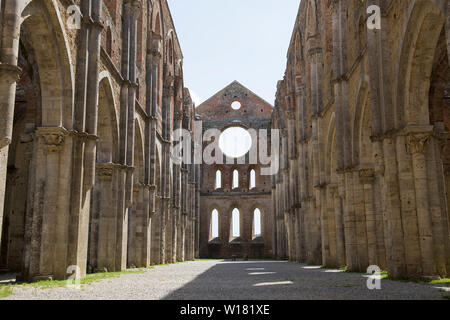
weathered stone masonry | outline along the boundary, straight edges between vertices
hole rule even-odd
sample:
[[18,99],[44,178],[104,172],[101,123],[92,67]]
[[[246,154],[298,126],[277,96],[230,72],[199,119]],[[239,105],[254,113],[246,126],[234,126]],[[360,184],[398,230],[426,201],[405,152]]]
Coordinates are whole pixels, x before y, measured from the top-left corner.
[[[271,176],[261,175],[261,162],[255,163],[249,159],[255,155],[253,151],[258,151],[258,140],[256,136],[252,136],[252,150],[240,159],[229,158],[221,152],[214,155],[214,164],[204,163],[201,167],[201,174],[200,185],[201,189],[200,240],[200,253],[202,257],[217,258],[230,258],[234,256],[241,258],[261,258],[272,257],[272,228],[273,224],[271,213]],[[218,135],[229,128],[238,127],[246,129],[253,129],[256,135],[263,129],[268,133],[267,147],[270,153],[271,142],[270,137],[272,106],[238,82],[235,81],[201,104],[196,110],[197,118],[202,124],[203,134],[211,130],[216,130]],[[233,236],[232,227],[232,214],[235,209],[239,210],[240,232],[238,237]],[[260,211],[261,219],[261,235],[254,235],[254,216],[256,208]],[[218,217],[218,237],[212,237],[212,211],[217,209]],[[208,149],[218,143],[216,136],[203,142],[204,152],[208,154]],[[216,187],[216,174],[219,170],[221,177],[221,187]],[[233,183],[233,171],[237,171],[238,183],[235,189]],[[232,108],[232,102],[237,102],[242,105],[237,111]],[[251,186],[251,174],[254,170],[254,187]]]
[[[303,0],[300,6],[289,50],[285,79],[279,83],[272,125],[284,132],[281,156],[283,169],[273,181],[274,231],[274,252],[278,257],[331,267],[347,265],[350,270],[365,272],[368,265],[378,265],[395,277],[449,276],[450,263],[449,219],[448,215],[449,165],[448,133],[450,129],[448,113],[450,86],[450,2],[435,0],[385,1]],[[367,28],[367,8],[370,4],[381,7],[381,30]]]
[[[198,254],[198,168],[193,165],[176,166],[172,157],[172,134],[176,128],[185,128],[193,134],[194,106],[187,89],[183,87],[182,54],[167,2],[154,0],[84,0],[80,1],[60,0],[2,0],[0,16],[0,219],[1,241],[0,268],[21,272],[26,280],[65,279],[68,266],[77,265],[83,277],[87,270],[122,270],[128,267],[147,267],[152,264],[194,259]],[[78,5],[81,14],[79,27],[71,28],[73,14],[72,5]]]

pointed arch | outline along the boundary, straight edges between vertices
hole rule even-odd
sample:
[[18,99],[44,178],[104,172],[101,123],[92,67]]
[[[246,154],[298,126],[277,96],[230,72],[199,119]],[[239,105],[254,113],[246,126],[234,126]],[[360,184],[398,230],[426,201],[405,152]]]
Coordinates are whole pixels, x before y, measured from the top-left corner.
[[[356,164],[360,163],[362,144],[362,138],[365,133],[364,130],[369,128],[364,128],[364,117],[370,112],[368,104],[369,88],[368,80],[362,79],[359,85],[355,103],[355,113],[353,121],[352,130],[352,163]],[[370,131],[369,137],[371,133]]]
[[[113,93],[112,82],[110,75],[108,71],[104,71],[99,74],[99,99],[98,106],[99,110],[98,117],[98,135],[100,139],[99,144],[99,150],[96,152],[109,149],[111,154],[110,159],[106,162],[118,163],[119,159],[119,132],[115,98]],[[107,137],[108,140],[102,140],[102,136]]]
[[444,27],[445,19],[442,12],[432,0],[414,0],[409,7],[408,18],[404,26],[400,53],[397,67],[395,88],[396,92],[395,96],[396,100],[395,107],[395,124],[397,128],[401,128],[409,124],[414,124],[429,125],[429,97],[430,81],[434,56],[442,28]]
[[144,138],[143,140],[144,134],[142,128],[138,119],[135,119],[135,144],[134,161],[134,165],[135,169],[134,174],[135,183],[144,183],[145,179],[145,163],[144,142]]
[[63,22],[56,1],[51,1],[32,1],[28,2],[21,13],[22,21],[21,27],[22,31],[27,33],[30,39],[37,62],[40,78],[42,107],[41,114],[42,112],[41,123],[37,126],[50,127],[64,127],[71,130],[73,126],[74,80],[73,63],[70,56],[70,52]]
[[219,237],[219,229],[220,231],[219,222],[219,212],[218,210],[214,208],[211,213],[211,230],[210,241]]

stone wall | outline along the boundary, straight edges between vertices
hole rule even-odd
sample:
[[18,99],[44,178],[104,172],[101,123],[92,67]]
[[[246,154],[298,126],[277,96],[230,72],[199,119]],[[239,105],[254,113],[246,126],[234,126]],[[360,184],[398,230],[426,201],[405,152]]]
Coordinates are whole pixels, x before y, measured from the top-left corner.
[[0,211],[1,249],[0,268],[21,272],[25,280],[64,279],[72,273],[67,267],[78,266],[82,277],[87,272],[98,270],[120,271],[128,267],[147,267],[151,264],[190,260],[198,256],[198,167],[191,165],[177,165],[173,160],[173,131],[182,128],[193,134],[194,103],[183,83],[182,54],[167,1],[106,0],[66,1],[38,1],[4,0],[0,14],[0,94],[2,98],[0,111]]
[[[204,163],[201,167],[201,177],[200,252],[201,257],[216,258],[229,258],[233,256],[255,258],[272,257],[272,248],[271,193],[271,177],[262,175],[260,163],[250,163],[250,157],[249,153],[240,159],[228,159],[224,154],[212,164]],[[203,103],[196,109],[197,121],[201,121],[203,133],[215,128],[220,133],[231,127],[240,127],[245,129],[266,130],[269,134],[271,127],[270,116],[272,112],[272,106],[239,83],[234,82]],[[234,209],[238,209],[240,214],[240,237],[233,237],[232,226],[232,213]],[[254,233],[254,215],[255,209],[259,209],[261,214],[262,235],[257,237]],[[212,237],[212,211],[217,209],[219,216],[219,235],[216,239]],[[233,187],[233,170],[238,170],[239,178],[238,188]],[[255,170],[255,187],[250,189],[250,178],[251,170]],[[221,188],[216,187],[216,171],[221,171]],[[234,110],[231,105],[235,100],[242,104],[239,110]],[[252,140],[252,146],[256,146],[258,142],[257,138]],[[204,142],[204,150],[211,142]],[[270,151],[270,139],[268,139],[268,148]]]
[[[283,129],[282,171],[273,181],[274,217],[277,221],[274,236],[277,240],[274,252],[279,257],[287,256],[292,260],[333,267],[347,265],[349,270],[365,272],[369,265],[378,265],[395,277],[425,277],[448,276],[450,268],[450,252],[447,190],[448,126],[447,112],[449,100],[449,1],[379,1],[309,0],[301,2],[289,50],[285,78],[278,83],[277,99],[273,116],[273,127]],[[376,12],[366,10],[373,5],[380,9],[381,29],[368,28]]]

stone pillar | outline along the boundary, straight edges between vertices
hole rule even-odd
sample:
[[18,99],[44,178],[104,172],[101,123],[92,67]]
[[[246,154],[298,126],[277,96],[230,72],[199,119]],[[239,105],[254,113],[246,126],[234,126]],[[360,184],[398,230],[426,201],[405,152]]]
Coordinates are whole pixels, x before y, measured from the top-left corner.
[[33,280],[48,279],[53,279],[56,272],[60,271],[61,267],[65,270],[65,266],[54,266],[56,249],[56,242],[58,206],[58,196],[61,190],[59,183],[60,157],[60,153],[62,149],[67,131],[61,128],[53,128],[47,127],[45,128],[38,128],[37,132],[38,140],[37,148],[43,151],[42,158],[38,159],[42,168],[44,171],[39,173],[40,179],[43,183],[44,188],[42,191],[42,211],[38,210],[34,213],[40,216],[35,219],[42,219],[39,238],[33,240],[40,242],[38,250],[39,259],[31,262],[36,266],[37,274],[32,274]]
[[0,51],[0,98],[0,136],[0,233],[2,229],[4,202],[6,183],[7,167],[8,151],[12,138],[16,84],[19,78],[19,70],[17,63],[19,47],[20,29],[20,23],[21,19],[20,14],[22,3],[18,1],[9,0],[4,2],[2,10],[5,11],[1,13],[4,17],[5,21],[0,21],[0,42],[1,46]]
[[432,219],[430,215],[428,188],[427,167],[426,168],[425,147],[431,136],[431,131],[418,132],[414,130],[408,134],[407,139],[408,150],[412,157],[414,180],[416,199],[416,205],[420,246],[420,253],[422,268],[422,272],[424,276],[434,276],[437,274],[434,251],[433,238]]
[[405,277],[406,273],[405,250],[404,233],[402,225],[402,221],[400,201],[400,188],[398,178],[398,173],[396,151],[395,138],[387,136],[383,140],[383,149],[385,169],[385,173],[384,177],[386,197],[386,210],[387,214],[386,219],[388,225],[388,229],[390,233],[389,238],[391,245],[389,245],[390,251],[391,263],[387,265],[389,273],[394,277]]
[[319,196],[320,210],[321,233],[322,255],[322,264],[327,267],[332,267],[333,263],[331,260],[330,239],[329,224],[330,223],[328,215],[328,208],[326,204],[326,195],[327,189],[326,185],[322,185],[317,187]]
[[89,262],[94,271],[107,269],[109,271],[115,270],[115,262],[114,258],[115,254],[116,232],[115,228],[117,216],[117,209],[115,205],[117,200],[114,194],[114,187],[116,175],[115,172],[117,170],[114,164],[102,163],[98,163],[96,169],[97,179],[93,194],[93,203],[91,215],[90,234],[90,255]]
[[[87,81],[86,104],[86,120],[85,129],[88,134],[97,137],[98,112],[99,78],[99,66],[101,39],[101,34],[103,30],[103,25],[101,20],[102,4],[102,0],[91,0],[92,8],[91,17],[92,21],[89,25],[89,43],[88,48],[89,52],[88,57]],[[85,144],[84,170],[83,168],[84,177],[83,182],[85,191],[90,190],[94,184],[95,176],[96,150],[97,140],[92,139],[88,139]]]
[[161,236],[160,231],[161,233],[162,213],[162,200],[159,194],[158,196],[157,194],[156,199],[155,211],[152,215],[152,237],[151,242],[152,240],[151,253],[151,264],[161,264],[161,253],[160,249],[161,243]]
[[377,265],[379,266],[377,250],[377,239],[376,220],[374,208],[374,171],[371,169],[363,169],[359,171],[360,184],[361,183],[363,187],[364,206],[366,227],[367,237],[367,244],[368,256],[367,267],[370,265]]
[[331,199],[330,203],[332,212],[329,213],[334,215],[335,227],[336,254],[336,266],[342,266],[346,265],[345,240],[344,226],[343,215],[343,203],[342,199],[339,194],[338,185],[334,184],[329,186]]

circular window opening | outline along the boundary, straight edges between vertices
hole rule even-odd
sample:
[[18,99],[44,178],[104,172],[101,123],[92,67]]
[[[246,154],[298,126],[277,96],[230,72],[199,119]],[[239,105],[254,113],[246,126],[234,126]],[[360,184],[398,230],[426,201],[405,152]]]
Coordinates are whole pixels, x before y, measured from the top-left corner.
[[237,110],[239,110],[241,107],[242,106],[240,102],[238,101],[234,101],[231,105],[232,109]]
[[251,136],[248,131],[240,127],[232,127],[225,130],[221,135],[219,139],[219,147],[226,156],[230,158],[240,158],[248,153],[252,145],[252,140]]

